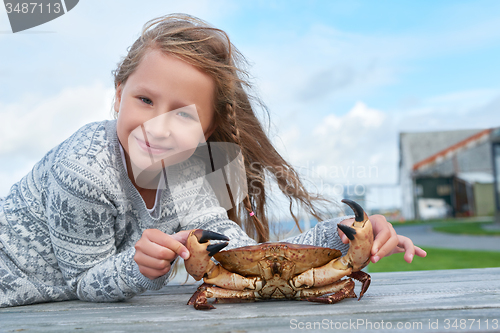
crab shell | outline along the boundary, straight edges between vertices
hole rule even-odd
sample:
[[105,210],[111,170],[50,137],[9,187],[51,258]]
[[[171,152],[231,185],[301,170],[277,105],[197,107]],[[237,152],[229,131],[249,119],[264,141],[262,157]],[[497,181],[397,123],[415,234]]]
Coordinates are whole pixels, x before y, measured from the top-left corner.
[[[196,309],[213,309],[212,305],[207,303],[207,298],[257,300],[274,298],[297,299],[327,303],[334,303],[348,297],[355,297],[352,278],[363,282],[359,300],[370,285],[370,276],[360,270],[368,264],[373,240],[373,233],[371,223],[361,207],[354,201],[342,200],[354,209],[356,218],[351,227],[343,225],[338,226],[350,240],[350,246],[346,255],[342,257],[339,250],[308,245],[301,245],[282,242],[255,245],[219,252],[227,243],[210,244],[209,239],[228,240],[222,235],[198,229],[191,232],[186,244],[192,255],[185,262],[187,271],[197,280],[203,278],[205,283],[199,287],[188,303],[194,305]],[[216,264],[210,259],[211,254],[220,264]],[[209,238],[209,234],[216,238]]]
[[300,274],[311,268],[319,267],[324,265],[332,260],[341,256],[341,251],[334,249],[307,245],[295,244],[284,242],[278,242],[274,243],[267,243],[237,248],[217,253],[214,257],[224,268],[231,272],[245,276],[258,275],[261,273],[259,263],[263,260],[269,260],[274,263],[274,272],[281,271],[281,266],[283,262],[290,261],[294,263],[294,274]]

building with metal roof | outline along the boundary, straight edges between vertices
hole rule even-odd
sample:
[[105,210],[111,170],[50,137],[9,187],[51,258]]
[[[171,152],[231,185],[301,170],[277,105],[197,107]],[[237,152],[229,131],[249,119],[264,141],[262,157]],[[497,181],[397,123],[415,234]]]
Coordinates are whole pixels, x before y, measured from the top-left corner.
[[470,130],[459,130],[434,132],[400,133],[399,142],[400,153],[399,178],[402,195],[402,214],[405,219],[418,219],[451,216],[491,215],[495,212],[494,189],[494,177],[492,151],[492,137],[499,129],[472,129]]

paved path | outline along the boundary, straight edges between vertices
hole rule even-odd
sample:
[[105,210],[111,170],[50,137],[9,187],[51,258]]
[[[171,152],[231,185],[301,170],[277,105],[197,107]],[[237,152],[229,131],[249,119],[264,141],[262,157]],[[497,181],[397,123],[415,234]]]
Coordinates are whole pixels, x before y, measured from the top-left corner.
[[457,235],[433,231],[432,226],[428,225],[417,225],[413,226],[399,226],[395,227],[396,233],[409,237],[416,245],[425,247],[426,246],[430,247],[456,249],[482,250],[495,251],[500,251],[500,236],[481,236],[461,235]]

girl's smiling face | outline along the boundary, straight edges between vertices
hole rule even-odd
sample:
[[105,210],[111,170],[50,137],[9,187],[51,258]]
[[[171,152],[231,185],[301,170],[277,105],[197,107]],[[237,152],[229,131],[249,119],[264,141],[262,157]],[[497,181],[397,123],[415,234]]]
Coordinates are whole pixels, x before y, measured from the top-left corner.
[[126,153],[127,164],[130,176],[130,166],[133,170],[137,179],[137,172],[160,168],[162,163],[167,166],[182,162],[191,156],[199,143],[205,142],[215,129],[213,103],[215,84],[210,76],[184,61],[155,49],[150,49],[143,57],[136,69],[128,78],[124,84],[119,84],[116,90],[114,109],[118,113],[117,126],[118,138]]

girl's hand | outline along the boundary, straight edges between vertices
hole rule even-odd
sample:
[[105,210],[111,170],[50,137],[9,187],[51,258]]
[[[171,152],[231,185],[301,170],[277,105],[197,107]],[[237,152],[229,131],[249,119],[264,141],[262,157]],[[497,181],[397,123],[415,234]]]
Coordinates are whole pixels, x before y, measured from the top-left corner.
[[[401,235],[397,235],[398,239],[398,244],[394,249],[384,256],[388,256],[392,254],[397,253],[405,252],[404,259],[406,262],[411,263],[415,254],[420,257],[424,257],[427,255],[426,251],[417,246],[415,246],[411,240],[407,237]],[[372,263],[377,261],[383,256],[380,256],[373,261],[377,255],[372,256]],[[373,247],[372,252],[373,254]]]
[[157,229],[148,229],[143,232],[141,237],[135,246],[136,252],[134,258],[139,267],[140,272],[145,276],[152,280],[164,275],[170,271],[171,264],[178,255],[185,259],[189,258],[189,252],[185,245],[190,230],[186,231],[181,231],[172,235],[168,235]]
[[[406,262],[411,263],[415,254],[421,257],[426,257],[426,252],[422,249],[414,245],[412,241],[408,237],[397,235],[391,223],[389,223],[383,215],[373,215],[369,217],[372,224],[374,235],[375,237],[371,253],[371,261],[375,263],[384,257],[396,253],[405,252],[404,259]],[[348,243],[348,239],[339,229],[339,235],[341,235],[342,242],[346,244]],[[351,225],[354,219],[349,219],[341,222],[342,224]]]

